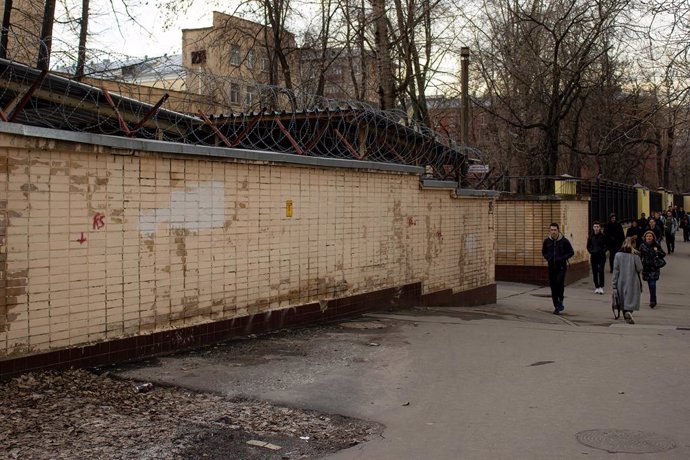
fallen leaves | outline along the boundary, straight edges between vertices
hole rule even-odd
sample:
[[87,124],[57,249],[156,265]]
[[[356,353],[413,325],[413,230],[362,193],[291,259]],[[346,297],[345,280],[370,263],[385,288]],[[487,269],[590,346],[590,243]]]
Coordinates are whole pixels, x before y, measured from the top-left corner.
[[[104,377],[82,370],[71,370],[63,372],[48,372],[23,375],[0,385],[0,443],[9,458],[56,459],[87,458],[180,458],[190,448],[198,447],[200,442],[216,433],[246,433],[263,442],[262,436],[272,439],[290,439],[314,449],[322,443],[322,452],[334,451],[365,440],[374,432],[373,424],[337,416],[326,416],[314,412],[274,406],[260,401],[231,400],[215,394],[195,393],[173,387],[147,386],[146,392],[136,392],[136,386],[142,383]],[[304,454],[294,450],[296,458]],[[309,444],[301,440],[308,436]]]

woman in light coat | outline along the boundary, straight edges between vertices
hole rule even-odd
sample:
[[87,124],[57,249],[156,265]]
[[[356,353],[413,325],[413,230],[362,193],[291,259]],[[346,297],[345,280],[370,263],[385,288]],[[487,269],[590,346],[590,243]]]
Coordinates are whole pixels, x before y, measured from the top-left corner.
[[642,287],[640,277],[643,267],[639,254],[635,247],[634,237],[628,237],[624,241],[619,252],[615,254],[613,273],[612,279],[613,295],[617,295],[627,323],[634,324],[634,320],[631,312],[639,310],[640,306],[641,291]]

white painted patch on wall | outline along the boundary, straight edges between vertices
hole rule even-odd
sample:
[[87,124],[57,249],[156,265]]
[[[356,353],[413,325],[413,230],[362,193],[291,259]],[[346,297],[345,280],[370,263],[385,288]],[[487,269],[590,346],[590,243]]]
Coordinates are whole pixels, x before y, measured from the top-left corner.
[[473,234],[468,234],[465,240],[465,249],[467,252],[471,252],[476,250],[477,248],[477,237]]
[[170,207],[151,210],[141,210],[139,220],[139,230],[143,233],[155,233],[157,227],[162,224],[167,224],[172,228],[196,231],[223,227],[225,220],[225,205],[224,182],[214,181],[170,193]]

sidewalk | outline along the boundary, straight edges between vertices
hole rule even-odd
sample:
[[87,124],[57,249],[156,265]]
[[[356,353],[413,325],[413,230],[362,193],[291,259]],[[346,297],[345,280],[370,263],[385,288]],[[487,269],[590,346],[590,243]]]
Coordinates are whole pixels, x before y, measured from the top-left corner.
[[[662,269],[660,279],[657,284],[658,306],[653,310],[648,307],[649,297],[647,283],[643,281],[643,291],[640,311],[634,314],[636,326],[655,326],[690,327],[690,243],[683,243],[679,232],[681,242],[676,243],[676,251],[666,257],[667,265]],[[582,279],[566,287],[564,304],[566,308],[562,315],[563,322],[573,322],[578,325],[614,323],[616,326],[625,324],[622,318],[617,322],[613,321],[611,309],[611,288],[612,274],[608,273],[608,263],[605,275],[605,296],[593,294],[594,285],[591,276]],[[509,309],[530,310],[531,305],[543,313],[550,313],[554,310],[551,305],[550,291],[549,286],[537,289],[514,283],[499,283],[498,296],[498,306]]]
[[[416,309],[368,315],[358,321],[381,325],[381,329],[356,331],[322,328],[300,343],[276,340],[272,352],[249,363],[221,356],[181,355],[163,358],[149,366],[121,370],[119,375],[230,395],[243,395],[282,404],[375,421],[387,426],[381,437],[332,455],[331,459],[551,459],[558,458],[623,459],[690,459],[690,302],[687,295],[690,276],[690,243],[680,242],[664,267],[658,289],[659,306],[653,310],[644,304],[635,316],[635,326],[612,318],[609,286],[604,296],[594,294],[589,277],[566,287],[565,313],[553,316],[549,289],[514,283],[499,283],[497,304],[471,308]],[[589,436],[605,445],[601,448],[590,447],[577,440]],[[622,437],[614,438],[611,430],[625,430]],[[641,448],[649,453],[627,453]]]

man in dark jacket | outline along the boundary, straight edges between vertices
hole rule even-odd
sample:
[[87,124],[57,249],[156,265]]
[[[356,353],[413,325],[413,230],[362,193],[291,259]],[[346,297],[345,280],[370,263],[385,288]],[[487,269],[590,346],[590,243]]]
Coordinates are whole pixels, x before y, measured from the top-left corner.
[[663,220],[664,238],[666,242],[667,250],[667,254],[672,254],[675,250],[675,234],[679,226],[678,221],[673,215],[673,211],[669,210]]
[[639,247],[642,242],[642,236],[644,232],[640,228],[637,220],[632,220],[630,227],[626,230],[625,237],[634,237],[635,248]]
[[564,298],[564,286],[567,267],[567,260],[574,255],[574,251],[570,242],[560,233],[558,223],[551,223],[549,231],[549,236],[544,240],[542,248],[542,254],[548,263],[549,284],[551,289],[552,298],[554,309],[553,313],[557,315],[564,310],[563,300]]
[[594,293],[604,295],[604,269],[606,261],[606,252],[607,248],[606,243],[606,239],[604,235],[601,231],[601,226],[598,221],[594,221],[592,225],[592,232],[589,236],[587,242],[587,251],[589,252],[595,288]]
[[613,265],[616,251],[617,253],[626,237],[622,225],[617,220],[615,213],[611,213],[609,217],[609,222],[604,227],[604,233],[606,237],[607,244],[607,248],[609,252],[609,262],[610,272],[613,273]]

